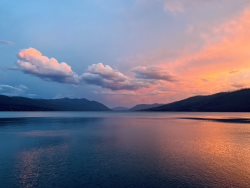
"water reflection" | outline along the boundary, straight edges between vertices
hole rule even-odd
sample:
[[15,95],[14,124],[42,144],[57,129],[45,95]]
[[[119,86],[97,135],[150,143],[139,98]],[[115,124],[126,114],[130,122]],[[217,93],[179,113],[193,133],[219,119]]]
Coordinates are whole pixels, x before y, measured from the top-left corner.
[[[52,147],[46,148],[41,148],[34,150],[28,151],[21,153],[18,157],[20,161],[20,164],[17,164],[18,171],[19,177],[19,183],[21,187],[30,188],[39,187],[43,187],[40,185],[46,185],[46,181],[52,178],[55,178],[56,173],[57,169],[57,164],[53,161],[55,158],[62,159],[58,157],[60,156],[54,156],[60,154],[58,153],[63,153],[67,150],[67,146],[63,144],[63,146]],[[46,179],[41,177],[45,177],[43,176],[48,176]],[[58,162],[61,160],[57,161]]]
[[157,170],[171,181],[177,181],[186,182],[185,186],[196,186],[221,187],[221,185],[228,187],[248,187],[250,184],[250,145],[249,147],[250,139],[249,135],[250,127],[237,126],[212,122],[200,122],[188,120],[168,120],[166,121],[155,119],[151,121],[137,118],[137,122],[133,120],[125,122],[129,125],[116,128],[116,126],[109,127],[112,131],[114,128],[117,137],[116,148],[125,150],[129,153],[135,153],[149,165],[153,163]]
[[[86,117],[58,118],[27,118],[23,121],[19,121],[0,127],[0,148],[6,149],[0,149],[0,181],[5,188],[7,184],[11,187],[111,187],[210,187],[250,187],[250,125],[246,124],[216,122],[190,119],[179,119],[187,115],[178,113],[170,115],[162,114],[127,115],[123,117],[110,114],[90,118]],[[206,114],[202,117],[218,117],[223,115]],[[239,114],[239,117],[246,117],[246,114]],[[2,180],[1,177],[9,177]]]
[[58,164],[62,163],[65,159],[68,149],[68,145],[69,139],[67,133],[58,131],[59,132],[51,131],[33,131],[29,132],[21,133],[21,135],[25,141],[29,143],[25,145],[24,150],[18,154],[17,159],[18,159],[17,166],[17,172],[20,186],[25,188],[42,187],[41,185],[46,186],[46,181],[57,176],[57,172]]

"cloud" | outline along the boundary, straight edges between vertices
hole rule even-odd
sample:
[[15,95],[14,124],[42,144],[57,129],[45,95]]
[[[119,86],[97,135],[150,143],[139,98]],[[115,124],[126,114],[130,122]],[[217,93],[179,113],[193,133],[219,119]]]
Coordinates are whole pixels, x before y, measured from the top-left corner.
[[237,89],[244,88],[246,86],[243,84],[237,83],[233,83],[232,86],[233,87]]
[[0,85],[0,94],[5,95],[11,96],[15,96],[24,95],[28,89],[26,86],[22,85],[17,86],[5,85]]
[[135,72],[137,78],[143,79],[160,80],[172,82],[176,81],[175,77],[168,72],[168,71],[163,68],[159,67],[150,67],[140,66],[133,69],[133,72]]
[[8,46],[15,44],[13,43],[15,42],[4,40],[0,40],[0,47],[1,45]]
[[[237,0],[239,1],[231,0],[159,0],[156,2],[161,2],[163,6],[164,11],[175,15],[178,14],[182,13],[186,13],[190,12],[193,14],[195,13],[193,12],[198,12],[201,10],[203,10],[203,12],[201,13],[205,14],[210,13],[205,11],[211,10],[211,7],[214,10],[218,8],[219,8],[220,12],[226,11],[228,8],[229,6],[230,8],[230,13],[232,13],[233,8],[234,8],[240,5],[243,7],[245,7],[249,5],[249,0]],[[149,0],[147,1],[151,1],[155,2],[155,0]],[[227,6],[224,5],[227,4]]]
[[[210,73],[214,75],[223,73],[228,74],[228,72],[233,73],[239,73],[243,71],[248,71],[249,73],[250,68],[249,63],[250,59],[250,55],[249,51],[250,45],[249,33],[250,25],[249,18],[250,20],[250,11],[246,11],[238,17],[235,18],[221,25],[211,29],[213,31],[207,34],[206,41],[207,39],[207,45],[197,53],[184,58],[180,61],[178,66],[185,68],[189,67],[189,69],[200,71],[204,76],[204,73]],[[188,73],[189,71],[184,70]],[[235,72],[236,67],[237,71]]]
[[182,3],[179,1],[167,0],[166,2],[165,0],[164,6],[164,10],[174,14],[181,13],[184,11],[184,7],[183,3]]
[[149,86],[148,85],[148,83],[139,80],[131,79],[122,73],[117,70],[114,69],[108,65],[105,65],[101,63],[90,65],[86,73],[84,73],[81,77],[86,83],[95,85],[113,90],[135,90]]
[[149,86],[150,82],[148,81],[130,78],[117,70],[107,65],[101,63],[92,65],[88,67],[87,71],[81,75],[79,75],[72,70],[71,66],[63,62],[59,63],[55,58],[49,58],[45,56],[39,51],[33,48],[28,48],[30,49],[21,50],[18,55],[18,59],[17,66],[18,64],[18,69],[25,73],[41,78],[45,80],[68,84],[80,85],[84,82],[88,84],[98,86],[112,90],[137,90]]
[[[187,55],[185,55],[173,61],[167,60],[159,65],[163,67],[183,79],[175,85],[173,85],[179,93],[178,95],[183,94],[187,96],[192,92],[203,94],[206,94],[229,90],[242,87],[249,87],[250,73],[250,55],[249,51],[250,47],[249,31],[250,27],[250,10],[246,10],[246,11],[222,23],[210,28],[204,39],[204,46],[201,48]],[[238,84],[231,84],[236,83]]]
[[62,63],[58,62],[55,58],[49,58],[45,56],[39,51],[33,48],[28,48],[30,49],[25,49],[20,51],[18,55],[18,60],[17,64],[19,68],[19,69],[25,73],[33,75],[42,78],[42,79],[54,81],[62,83],[77,84],[79,83],[79,76],[75,73],[73,72],[71,67],[67,64],[63,62]]
[[[150,55],[135,61],[129,61],[148,66],[148,70],[154,61],[155,66],[158,66],[177,77],[178,81],[173,84],[165,81],[158,81],[146,88],[135,92],[141,97],[137,98],[133,96],[112,96],[111,102],[115,100],[118,101],[126,101],[123,103],[143,103],[145,100],[147,103],[162,102],[166,103],[178,100],[195,95],[201,95],[210,94],[223,91],[229,91],[241,88],[249,88],[250,86],[249,79],[250,81],[250,40],[249,36],[250,26],[250,8],[244,12],[238,13],[225,20],[220,20],[219,23],[210,23],[205,27],[203,27],[195,32],[197,38],[202,34],[206,34],[204,40],[194,49],[175,58],[169,59],[167,55],[163,53],[159,59],[155,58],[152,60]],[[156,93],[154,97],[150,96],[151,93]],[[146,72],[144,67],[140,72]],[[191,49],[193,44],[189,42],[190,47]],[[160,92],[161,88],[167,91]],[[138,78],[138,74],[134,76]]]

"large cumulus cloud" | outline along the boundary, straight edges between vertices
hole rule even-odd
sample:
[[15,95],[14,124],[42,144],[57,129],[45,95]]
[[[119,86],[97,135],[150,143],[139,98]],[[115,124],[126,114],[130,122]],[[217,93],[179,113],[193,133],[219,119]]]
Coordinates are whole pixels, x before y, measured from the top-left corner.
[[18,61],[17,63],[21,71],[25,73],[31,74],[39,77],[46,80],[50,80],[63,83],[78,84],[79,82],[79,76],[75,73],[73,71],[71,67],[67,64],[63,62],[62,63],[58,62],[55,58],[49,58],[45,56],[39,51],[33,48],[28,48],[30,49],[25,49],[19,52],[18,57]]
[[87,72],[82,75],[82,80],[83,80],[87,83],[100,86],[104,88],[107,88],[113,90],[136,90],[147,86],[148,84],[142,81],[131,79],[122,73],[117,70],[114,69],[108,65],[105,65],[101,63],[97,63],[99,64],[94,64],[90,66],[89,67],[87,71]]

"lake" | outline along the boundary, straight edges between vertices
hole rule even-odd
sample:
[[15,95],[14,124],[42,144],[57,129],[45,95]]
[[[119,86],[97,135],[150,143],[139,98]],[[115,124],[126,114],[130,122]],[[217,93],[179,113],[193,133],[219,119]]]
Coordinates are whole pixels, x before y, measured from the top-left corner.
[[235,187],[250,188],[250,123],[238,121],[223,121],[229,118],[233,119],[250,118],[250,113],[140,113],[84,112],[0,112],[0,187],[7,188],[105,188],[152,188],[183,187],[209,187],[214,188]]

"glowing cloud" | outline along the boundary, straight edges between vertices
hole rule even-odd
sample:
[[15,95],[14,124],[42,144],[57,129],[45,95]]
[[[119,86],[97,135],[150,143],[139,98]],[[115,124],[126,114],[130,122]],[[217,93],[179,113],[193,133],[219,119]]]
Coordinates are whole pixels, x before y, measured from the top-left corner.
[[33,48],[31,48],[20,51],[18,55],[18,59],[19,59],[17,63],[20,69],[21,70],[25,73],[31,74],[39,77],[46,80],[50,80],[62,83],[78,84],[79,82],[79,76],[75,73],[74,73],[69,65],[65,63],[64,62],[60,63],[54,58],[49,58],[45,56],[39,51]]
[[76,74],[69,65],[64,62],[60,63],[54,58],[49,58],[45,56],[39,51],[33,48],[29,48],[19,52],[17,66],[18,64],[19,69],[25,73],[30,74],[49,81],[53,81],[61,83],[71,84],[78,85],[84,82],[88,84],[99,86],[105,88],[112,90],[137,90],[149,86],[150,82],[148,81],[130,78],[117,70],[114,69],[108,65],[105,65],[101,63],[90,65],[86,72],[81,75]]
[[[209,94],[223,91],[227,91],[250,86],[249,79],[250,81],[250,51],[249,53],[250,45],[249,33],[250,27],[250,11],[245,11],[239,15],[223,23],[213,27],[210,27],[210,30],[206,32],[204,39],[204,46],[196,51],[178,58],[174,61],[167,61],[157,62],[159,67],[163,69],[168,70],[176,75],[181,79],[173,85],[167,85],[167,83],[161,83],[161,88],[164,87],[174,91],[173,94],[175,96],[174,100],[194,95],[201,94]],[[169,94],[158,97],[166,98],[170,99],[170,94]],[[159,90],[156,87],[155,90]],[[160,102],[162,99],[158,99]]]
[[[249,51],[250,47],[249,31],[250,27],[250,11],[246,11],[239,16],[223,24],[212,29],[211,33],[207,34],[206,38],[207,44],[203,49],[196,53],[178,60],[175,63],[175,68],[179,73],[185,75],[186,78],[193,79],[192,84],[203,89],[204,87],[202,87],[198,84],[196,79],[200,80],[201,78],[205,78],[210,85],[209,81],[213,81],[215,86],[212,88],[218,87],[218,90],[230,89],[231,84],[235,85],[235,81],[239,85],[250,85],[245,82],[249,80],[250,66],[249,64],[250,60],[250,55]],[[202,85],[204,85],[206,90],[211,87],[205,86],[204,82]]]

